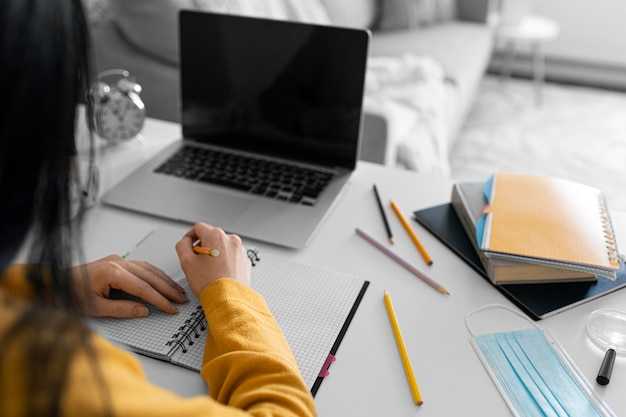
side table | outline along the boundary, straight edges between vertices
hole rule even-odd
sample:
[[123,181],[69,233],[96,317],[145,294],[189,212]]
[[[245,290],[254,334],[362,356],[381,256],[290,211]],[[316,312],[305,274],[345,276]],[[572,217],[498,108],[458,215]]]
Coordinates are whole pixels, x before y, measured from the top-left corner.
[[545,77],[545,60],[543,48],[544,44],[553,40],[559,35],[560,29],[559,23],[552,19],[546,17],[534,15],[528,15],[521,20],[519,24],[513,25],[501,25],[496,28],[496,41],[503,41],[507,50],[506,58],[502,60],[501,73],[502,78],[510,76],[515,53],[516,46],[520,44],[525,45],[530,45],[532,50],[533,68],[533,73],[535,89],[535,100],[538,105],[542,102],[542,88]]

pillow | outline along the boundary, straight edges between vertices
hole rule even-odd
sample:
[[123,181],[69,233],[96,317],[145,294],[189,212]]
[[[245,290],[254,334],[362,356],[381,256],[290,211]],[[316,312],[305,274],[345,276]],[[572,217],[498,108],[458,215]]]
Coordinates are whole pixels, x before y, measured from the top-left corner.
[[325,5],[319,0],[284,0],[285,3],[290,10],[290,20],[313,23],[324,24],[330,24],[331,20],[327,12]]
[[325,24],[331,22],[324,7],[319,0],[209,0],[195,0],[197,8],[208,11],[224,13],[228,13],[244,15],[256,17],[264,17],[285,20],[301,21],[305,22]]
[[193,9],[260,17],[266,17],[284,20],[304,21],[314,23],[326,23],[331,22],[320,0],[170,0],[109,0],[112,4],[116,17],[116,22],[122,34],[130,44],[152,56],[177,66],[178,60],[178,11],[182,9]]
[[379,0],[380,8],[380,14],[377,29],[382,30],[406,30],[450,20],[456,16],[456,4],[455,0]]
[[203,10],[220,13],[235,14],[257,17],[266,17],[280,19],[287,19],[287,10],[274,0],[262,0],[264,1],[254,0],[195,0],[194,2],[197,8]]
[[155,57],[172,64],[178,64],[178,10],[183,9],[195,9],[195,0],[110,0],[115,14],[116,24],[127,41],[139,49]]
[[[374,24],[377,16],[378,3],[388,0],[321,0],[331,21],[337,25],[349,27],[368,28]],[[299,0],[305,2],[307,0]]]
[[377,29],[382,30],[402,30],[415,28],[419,26],[419,15],[418,0],[380,0],[380,14]]

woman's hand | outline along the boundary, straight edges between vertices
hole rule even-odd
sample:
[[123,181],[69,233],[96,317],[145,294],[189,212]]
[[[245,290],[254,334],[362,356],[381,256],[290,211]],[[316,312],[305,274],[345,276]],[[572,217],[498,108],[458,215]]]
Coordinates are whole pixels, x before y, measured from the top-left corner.
[[79,294],[83,293],[82,279],[86,271],[88,278],[89,287],[83,301],[86,307],[88,315],[98,317],[104,316],[121,318],[144,317],[149,313],[147,307],[140,302],[132,300],[110,299],[111,289],[120,290],[137,297],[155,306],[166,313],[171,314],[177,313],[178,309],[173,303],[183,303],[187,301],[184,289],[170,278],[161,270],[145,262],[124,259],[117,255],[110,255],[102,259],[72,268],[72,273],[76,281],[76,287]]
[[[251,263],[242,244],[241,239],[236,235],[228,235],[222,229],[199,223],[192,227],[182,239],[177,243],[176,248],[182,267],[193,293],[198,297],[206,286],[221,278],[229,278],[234,279],[248,286],[250,285]],[[193,244],[199,240],[199,246],[219,250],[220,254],[216,257],[202,254],[196,254],[193,250]]]

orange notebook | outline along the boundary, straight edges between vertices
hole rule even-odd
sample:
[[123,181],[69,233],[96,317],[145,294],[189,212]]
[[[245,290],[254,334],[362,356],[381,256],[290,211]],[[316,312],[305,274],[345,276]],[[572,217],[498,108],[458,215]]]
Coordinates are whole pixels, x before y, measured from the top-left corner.
[[477,240],[481,248],[494,257],[588,272],[614,280],[619,263],[618,254],[613,229],[603,194],[599,189],[572,181],[545,176],[500,172],[486,182],[484,192],[488,203],[477,225]]

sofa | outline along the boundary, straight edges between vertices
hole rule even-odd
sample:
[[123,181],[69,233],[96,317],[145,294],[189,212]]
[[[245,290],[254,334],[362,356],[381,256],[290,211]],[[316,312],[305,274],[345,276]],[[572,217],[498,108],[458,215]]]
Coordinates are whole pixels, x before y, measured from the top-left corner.
[[490,9],[490,0],[84,0],[90,18],[96,71],[119,67],[128,70],[143,87],[142,97],[146,105],[148,116],[171,121],[179,121],[177,13],[182,8],[263,16],[371,29],[372,34],[369,55],[372,67],[365,99],[360,159],[446,176],[449,172],[448,157],[475,97],[492,52],[493,36],[488,20]]

